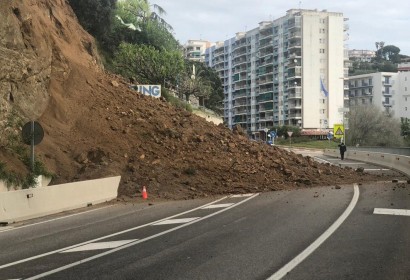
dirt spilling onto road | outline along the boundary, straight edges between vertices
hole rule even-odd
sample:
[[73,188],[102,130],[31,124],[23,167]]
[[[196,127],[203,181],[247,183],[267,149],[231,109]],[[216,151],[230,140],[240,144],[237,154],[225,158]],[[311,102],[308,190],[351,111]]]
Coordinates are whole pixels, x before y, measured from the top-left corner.
[[[140,194],[141,187],[146,185],[151,199],[186,199],[221,194],[257,192],[391,179],[385,176],[377,176],[316,162],[312,159],[261,143],[249,141],[241,129],[230,130],[222,125],[216,125],[186,111],[174,108],[164,100],[147,97],[129,89],[128,84],[120,77],[107,73],[101,68],[93,39],[81,28],[66,1],[44,0],[2,2],[2,9],[19,16],[9,24],[20,24],[26,47],[35,48],[46,43],[51,51],[51,73],[46,87],[49,97],[39,120],[44,127],[46,134],[43,142],[36,147],[36,153],[57,176],[51,183],[56,184],[112,176],[122,175],[118,198],[126,200]],[[2,151],[0,159],[18,168],[17,159]],[[37,60],[44,62],[43,52],[33,52]],[[29,19],[30,23],[23,24],[21,19]],[[3,44],[0,52],[8,47]]]

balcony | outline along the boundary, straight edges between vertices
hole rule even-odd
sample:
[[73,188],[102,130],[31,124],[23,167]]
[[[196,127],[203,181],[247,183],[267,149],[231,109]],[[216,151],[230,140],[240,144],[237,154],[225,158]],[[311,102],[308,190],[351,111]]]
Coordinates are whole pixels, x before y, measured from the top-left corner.
[[288,96],[288,100],[297,99],[302,99],[302,93],[300,92],[297,92],[293,93],[289,93]]
[[384,107],[392,107],[394,104],[393,100],[392,102],[388,102],[384,101],[382,103]]
[[299,52],[294,52],[290,54],[288,58],[289,60],[299,58],[301,58],[301,53]]
[[299,42],[301,41],[289,44],[288,48],[289,50],[294,49],[301,48],[301,42]]
[[298,102],[289,102],[288,105],[288,109],[292,109],[293,110],[298,109],[302,109],[302,105]]
[[288,117],[290,119],[301,119],[302,117],[303,116],[299,113],[295,113],[293,114],[289,114]]
[[300,21],[292,21],[294,22],[289,22],[288,27],[288,28],[290,31],[299,30],[301,29],[301,25]]
[[388,91],[390,92],[384,91],[382,91],[383,96],[388,97],[392,97],[393,93],[394,92]]
[[299,31],[293,31],[295,32],[291,32],[289,35],[289,39],[300,38],[301,38],[301,32]]
[[302,76],[302,71],[300,70],[301,71],[296,71],[288,72],[288,75],[287,80],[291,80],[301,78]]

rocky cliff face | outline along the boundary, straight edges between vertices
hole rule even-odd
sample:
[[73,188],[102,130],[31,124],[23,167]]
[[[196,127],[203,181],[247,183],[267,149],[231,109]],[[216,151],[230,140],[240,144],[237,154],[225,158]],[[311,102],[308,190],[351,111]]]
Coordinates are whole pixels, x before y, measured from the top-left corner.
[[[41,116],[49,104],[50,98],[53,94],[53,83],[60,83],[67,79],[70,72],[69,61],[84,63],[97,61],[93,47],[93,39],[79,27],[72,11],[65,1],[61,0],[53,1],[31,0],[18,0],[14,1],[0,1],[0,12],[0,98],[2,119],[13,108],[17,109],[26,119],[36,120]],[[71,51],[67,52],[67,46],[74,40],[83,44],[69,47]],[[78,35],[72,39],[72,34]]]

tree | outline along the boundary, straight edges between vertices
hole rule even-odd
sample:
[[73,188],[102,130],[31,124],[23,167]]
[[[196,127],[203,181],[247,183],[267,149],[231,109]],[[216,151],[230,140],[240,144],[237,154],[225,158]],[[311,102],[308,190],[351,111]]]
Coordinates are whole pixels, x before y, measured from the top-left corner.
[[192,69],[192,65],[195,65],[195,69],[202,74],[200,75],[204,81],[206,80],[209,87],[208,91],[211,93],[199,103],[206,107],[218,113],[223,113],[223,102],[224,96],[222,82],[217,72],[202,62],[191,61],[187,60],[187,70]]
[[118,14],[124,22],[132,23],[136,26],[145,25],[151,21],[159,23],[163,27],[169,31],[173,30],[172,26],[165,21],[161,16],[166,15],[166,11],[160,6],[155,4],[150,4],[148,0],[122,0],[118,2]]
[[[211,86],[209,82],[204,76],[204,71],[195,68],[195,65],[188,62],[186,65],[185,71],[180,78],[178,82],[178,90],[180,94],[185,96],[187,102],[189,99],[192,94],[202,100],[202,104],[204,104],[204,100],[210,96],[212,90]],[[192,65],[192,68],[189,67]]]
[[87,30],[90,34],[99,39],[104,37],[104,36],[110,29],[115,13],[117,0],[69,0],[69,3],[76,15],[79,21],[85,30]]
[[292,137],[298,137],[301,135],[301,131],[300,127],[294,126],[289,126],[283,125],[285,126],[275,126],[270,129],[270,131],[274,131],[277,132],[277,137],[285,137],[286,140],[289,137],[288,132],[292,132]]
[[400,58],[399,54],[401,49],[393,45],[387,45],[377,51],[380,52],[382,57],[386,60],[387,60],[393,63],[398,63],[400,62]]
[[117,71],[125,77],[134,78],[140,83],[147,83],[162,84],[166,80],[175,84],[178,74],[182,72],[184,68],[184,61],[181,53],[177,51],[165,51],[167,50],[160,51],[151,46],[143,45],[135,45],[127,43],[121,43],[115,55],[114,60],[114,66]]
[[151,4],[146,0],[123,0],[118,2],[117,16],[119,16],[119,19],[128,24],[132,24],[136,27],[136,32],[138,35],[135,41],[127,41],[128,43],[141,44],[147,44],[153,46],[159,50],[163,48],[167,50],[179,50],[180,46],[179,42],[174,37],[172,33],[172,26],[167,23],[161,16],[166,15],[165,9],[155,4]]
[[399,146],[403,144],[400,137],[400,121],[385,112],[374,106],[365,105],[367,106],[358,106],[351,108],[349,114],[348,112],[349,128],[346,134],[346,139],[349,145],[355,145],[357,144],[369,146]]

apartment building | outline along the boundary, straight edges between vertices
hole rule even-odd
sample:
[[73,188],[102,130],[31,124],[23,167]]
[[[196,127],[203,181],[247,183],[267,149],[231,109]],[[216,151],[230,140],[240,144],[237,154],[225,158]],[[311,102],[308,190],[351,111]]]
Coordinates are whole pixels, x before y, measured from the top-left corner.
[[349,104],[351,108],[358,105],[374,105],[377,107],[398,118],[410,118],[410,63],[408,64],[402,64],[398,66],[399,72],[397,73],[385,72],[380,72],[349,77],[348,81],[349,87]]
[[204,59],[206,49],[212,47],[210,46],[214,45],[213,43],[205,40],[188,40],[188,42],[183,46],[185,59],[186,58],[190,60],[191,60],[204,62],[205,58]]
[[349,57],[350,58],[364,62],[371,62],[373,58],[377,57],[376,56],[376,52],[375,51],[367,50],[358,50],[354,49],[348,51]]
[[240,124],[251,135],[263,138],[264,130],[274,126],[289,125],[298,126],[304,129],[317,129],[331,127],[335,124],[342,122],[343,116],[340,109],[344,107],[344,86],[343,78],[347,76],[347,66],[348,56],[347,49],[344,43],[346,36],[345,32],[348,28],[343,14],[324,11],[296,9],[288,10],[285,16],[272,21],[261,22],[258,27],[246,32],[238,33],[232,38],[207,49],[205,53],[205,62],[219,73],[223,83],[225,96],[224,113],[224,120],[229,127]]

